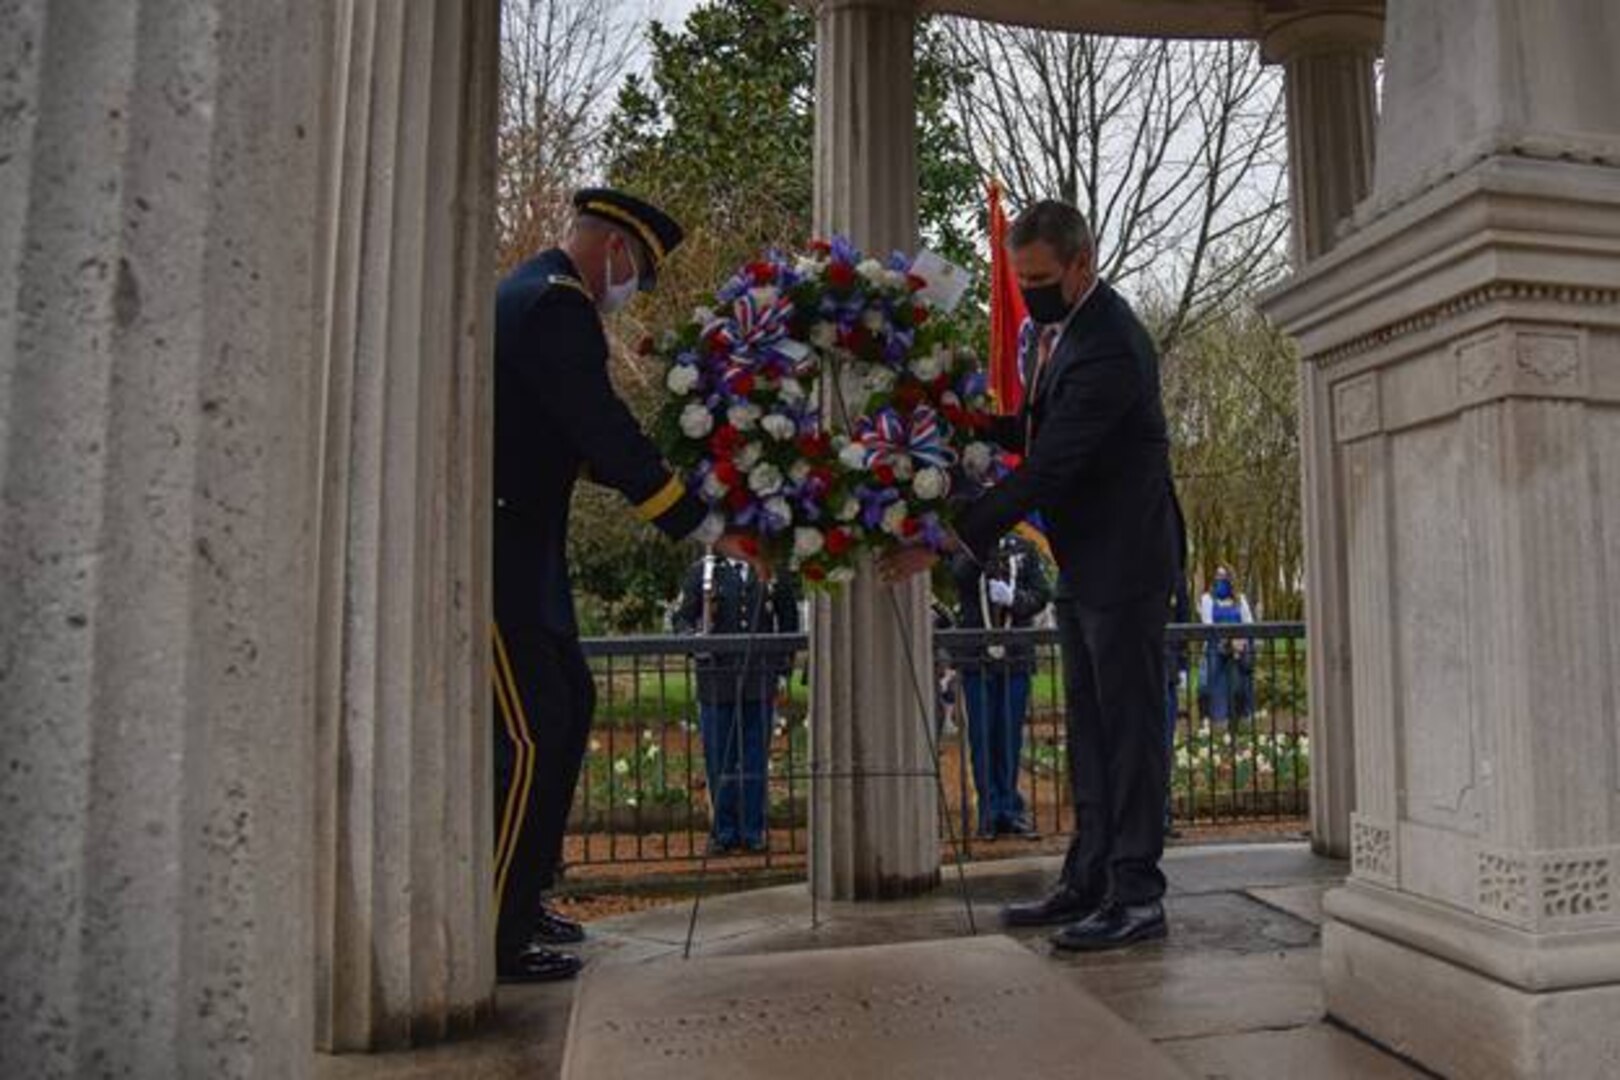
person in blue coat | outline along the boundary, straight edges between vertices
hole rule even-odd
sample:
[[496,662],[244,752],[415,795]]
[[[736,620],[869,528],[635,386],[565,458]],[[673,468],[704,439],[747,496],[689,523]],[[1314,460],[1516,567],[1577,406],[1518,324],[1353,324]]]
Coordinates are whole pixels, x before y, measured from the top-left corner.
[[679,225],[655,207],[624,193],[596,187],[573,196],[575,216],[562,243],[526,261],[498,285],[496,301],[494,375],[493,652],[497,934],[497,973],[503,981],[540,981],[571,977],[581,968],[579,959],[554,947],[583,939],[583,928],[546,907],[543,898],[558,872],[566,823],[585,752],[595,699],[594,681],[580,647],[566,554],[570,500],[581,475],[622,493],[636,514],[672,539],[695,538],[741,559],[745,552],[671,470],[610,382],[608,342],[601,319],[655,284],[658,268],[683,238]]
[[[1252,684],[1253,658],[1249,640],[1239,638],[1225,638],[1207,642],[1201,671],[1200,696],[1206,716],[1216,725],[1226,725],[1242,718],[1250,709],[1253,697]],[[1222,626],[1253,624],[1254,617],[1248,601],[1235,587],[1230,570],[1222,566],[1217,568],[1211,588],[1200,599],[1200,619],[1205,625]]]

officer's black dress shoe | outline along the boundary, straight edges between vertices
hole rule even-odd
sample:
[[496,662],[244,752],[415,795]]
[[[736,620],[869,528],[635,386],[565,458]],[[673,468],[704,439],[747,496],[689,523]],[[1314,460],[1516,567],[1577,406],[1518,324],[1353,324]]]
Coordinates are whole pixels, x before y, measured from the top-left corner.
[[1162,902],[1154,901],[1141,905],[1108,904],[1086,919],[1064,928],[1052,936],[1052,944],[1059,949],[1074,951],[1101,951],[1124,947],[1133,943],[1164,938],[1167,934],[1167,925]]
[[1072,889],[1061,883],[1054,891],[1038,901],[1008,905],[1001,910],[1003,924],[1009,927],[1034,927],[1060,925],[1084,919],[1096,912],[1100,902],[1092,896]]
[[549,946],[558,945],[576,944],[584,941],[586,936],[583,926],[578,922],[562,915],[543,903],[538,916],[535,921],[531,941],[536,944]]
[[734,839],[723,839],[711,837],[705,843],[704,856],[708,858],[718,858],[734,853],[740,848],[740,842]]
[[583,961],[577,956],[557,951],[532,942],[513,953],[497,956],[498,980],[503,983],[533,983],[565,980],[577,976],[583,966]]

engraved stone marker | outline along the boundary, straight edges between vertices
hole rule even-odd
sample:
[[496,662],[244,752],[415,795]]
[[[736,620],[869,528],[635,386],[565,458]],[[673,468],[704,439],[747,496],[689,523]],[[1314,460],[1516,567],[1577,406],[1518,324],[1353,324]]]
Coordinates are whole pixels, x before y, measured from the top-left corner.
[[606,967],[588,971],[576,996],[563,1071],[564,1080],[677,1080],[701,1077],[705,1080],[828,1080],[880,1077],[890,1080],[945,1080],[1006,1075],[1132,1080],[1185,1077],[1178,1064],[1076,985],[1058,967],[1002,936],[894,945]]

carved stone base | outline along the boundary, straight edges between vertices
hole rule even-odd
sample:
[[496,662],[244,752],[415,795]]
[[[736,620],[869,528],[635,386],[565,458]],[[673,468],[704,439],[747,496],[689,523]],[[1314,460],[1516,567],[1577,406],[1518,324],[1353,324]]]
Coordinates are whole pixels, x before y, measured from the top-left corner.
[[1620,1076],[1620,1028],[1613,1020],[1620,1012],[1620,986],[1612,985],[1537,992],[1528,991],[1434,956],[1412,946],[1336,921],[1328,922],[1323,936],[1323,972],[1327,1011],[1335,1019],[1444,1076],[1475,1080]]

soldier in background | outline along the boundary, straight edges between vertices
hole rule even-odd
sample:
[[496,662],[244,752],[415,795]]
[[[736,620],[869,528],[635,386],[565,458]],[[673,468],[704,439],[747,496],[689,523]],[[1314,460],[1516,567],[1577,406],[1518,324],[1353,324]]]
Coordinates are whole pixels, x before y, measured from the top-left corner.
[[[712,813],[708,855],[723,855],[742,849],[757,854],[768,850],[768,756],[776,700],[791,671],[793,654],[758,645],[742,649],[698,654],[696,668],[700,724]],[[788,575],[767,583],[747,562],[709,552],[689,568],[673,620],[678,633],[735,635],[796,633],[800,626],[797,591]]]

